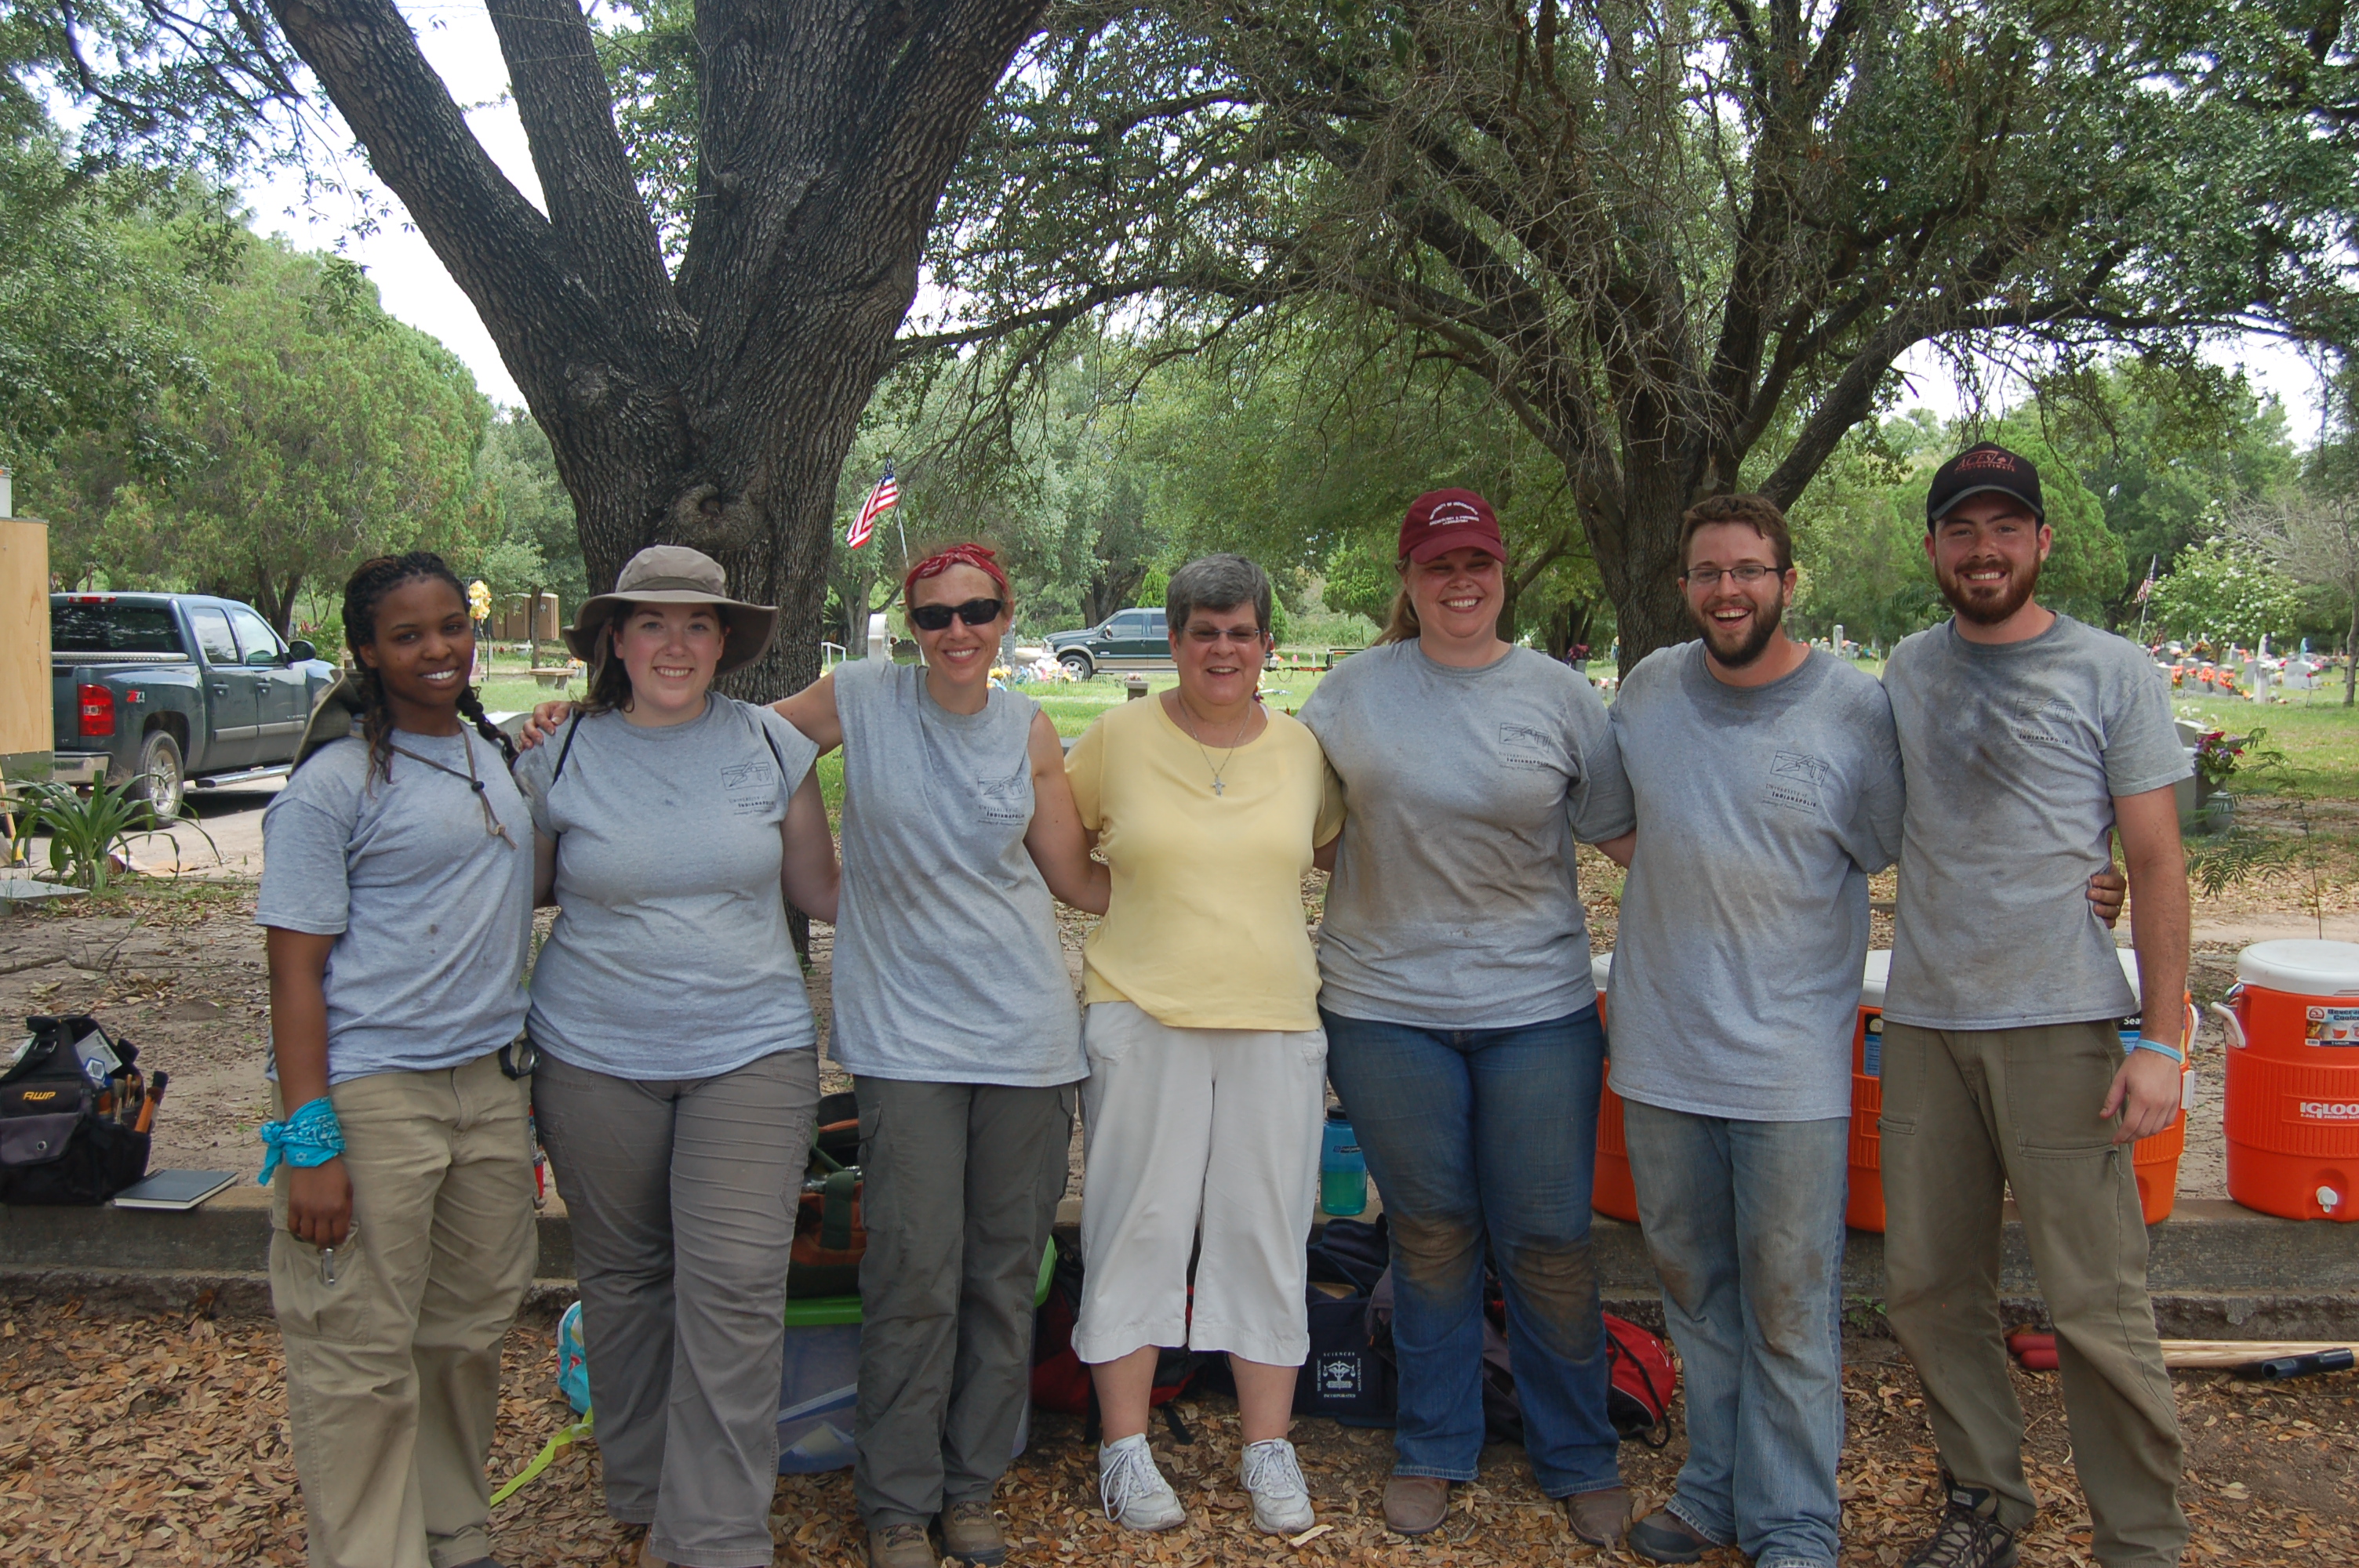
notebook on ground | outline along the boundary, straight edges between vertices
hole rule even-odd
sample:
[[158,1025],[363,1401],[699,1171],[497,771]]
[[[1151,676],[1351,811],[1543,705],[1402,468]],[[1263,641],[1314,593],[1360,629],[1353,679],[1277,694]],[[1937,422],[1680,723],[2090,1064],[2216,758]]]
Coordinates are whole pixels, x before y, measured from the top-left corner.
[[113,1201],[115,1206],[180,1211],[191,1210],[237,1180],[235,1172],[184,1170],[167,1170],[155,1173],[116,1195]]

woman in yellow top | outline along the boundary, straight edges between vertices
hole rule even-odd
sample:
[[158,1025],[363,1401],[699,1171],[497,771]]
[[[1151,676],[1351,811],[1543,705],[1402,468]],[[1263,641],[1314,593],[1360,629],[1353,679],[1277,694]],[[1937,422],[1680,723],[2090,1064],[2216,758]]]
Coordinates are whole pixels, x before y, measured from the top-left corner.
[[[1149,1395],[1158,1346],[1227,1352],[1235,1377],[1245,1446],[1240,1470],[1262,1530],[1293,1534],[1311,1526],[1312,1509],[1288,1434],[1296,1370],[1308,1356],[1304,1244],[1314,1210],[1327,1046],[1316,1007],[1319,979],[1299,892],[1315,851],[1342,830],[1343,797],[1315,738],[1293,718],[1263,709],[1254,696],[1270,645],[1271,586],[1258,566],[1232,554],[1193,560],[1172,575],[1167,597],[1169,636],[1180,677],[1177,689],[1109,711],[1074,746],[1067,766],[1082,824],[1112,870],[1111,905],[1085,947],[1083,1297],[1072,1339],[1078,1357],[1091,1365],[1102,1411],[1101,1487],[1108,1516],[1135,1530],[1169,1530],[1187,1516],[1147,1449]],[[1201,1227],[1191,1320],[1186,1268]]]

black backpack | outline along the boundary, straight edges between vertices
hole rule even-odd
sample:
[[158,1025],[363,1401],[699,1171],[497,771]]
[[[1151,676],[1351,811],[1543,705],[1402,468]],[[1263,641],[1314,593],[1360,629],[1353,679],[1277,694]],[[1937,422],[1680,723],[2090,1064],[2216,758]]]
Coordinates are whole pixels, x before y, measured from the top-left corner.
[[[142,1179],[152,1139],[122,1120],[98,1114],[102,1088],[122,1098],[130,1082],[137,1047],[112,1038],[88,1015],[33,1016],[25,1020],[31,1037],[24,1052],[0,1080],[0,1205],[97,1205]],[[94,1034],[119,1062],[103,1085],[90,1078],[77,1045]]]
[[1374,1224],[1341,1218],[1328,1220],[1319,1239],[1308,1244],[1308,1324],[1310,1351],[1296,1381],[1293,1408],[1296,1413],[1326,1416],[1344,1425],[1391,1426],[1397,1416],[1397,1379],[1395,1365],[1375,1345],[1369,1321],[1370,1292],[1388,1268],[1388,1234],[1381,1215]]

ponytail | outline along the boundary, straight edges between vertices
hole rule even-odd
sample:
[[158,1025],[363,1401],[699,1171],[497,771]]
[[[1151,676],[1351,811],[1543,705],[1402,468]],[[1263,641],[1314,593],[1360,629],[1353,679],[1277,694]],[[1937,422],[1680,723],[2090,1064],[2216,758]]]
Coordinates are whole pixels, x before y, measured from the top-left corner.
[[1396,568],[1404,579],[1397,589],[1390,609],[1386,624],[1375,640],[1377,645],[1419,640],[1422,628],[1405,579],[1408,564],[1405,558]]

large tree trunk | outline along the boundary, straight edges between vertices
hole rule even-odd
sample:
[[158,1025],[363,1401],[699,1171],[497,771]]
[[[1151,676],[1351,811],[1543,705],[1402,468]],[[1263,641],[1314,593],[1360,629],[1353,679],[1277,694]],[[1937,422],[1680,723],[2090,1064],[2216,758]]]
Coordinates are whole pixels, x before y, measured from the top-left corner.
[[511,0],[491,11],[547,205],[545,217],[489,161],[392,0],[270,0],[281,26],[480,315],[552,445],[560,475],[573,498],[590,587],[603,592],[635,551],[658,541],[691,545],[720,560],[737,596],[779,607],[779,629],[766,654],[725,682],[735,695],[766,701],[815,676],[836,479],[915,290],[919,253],[941,189],[1000,76],[1045,9],[1046,0],[940,0],[919,10],[836,0],[699,0],[695,26],[701,102],[695,215],[675,277],[629,169],[589,26],[576,0]]

